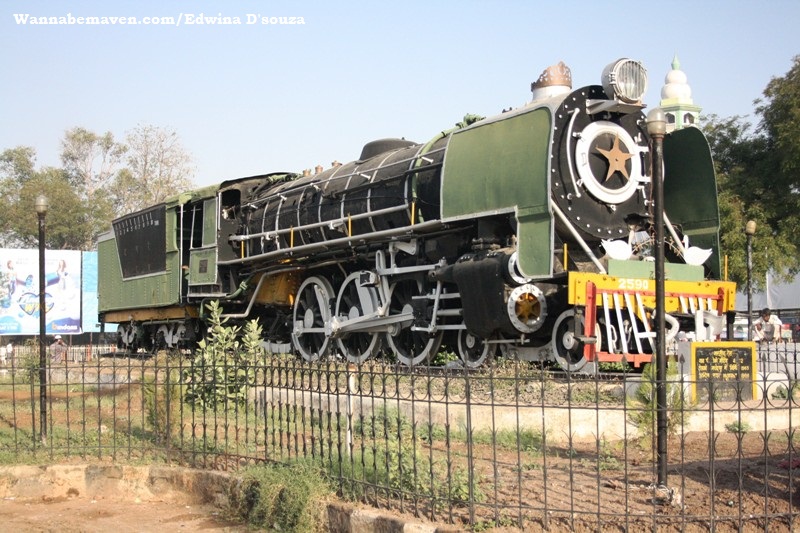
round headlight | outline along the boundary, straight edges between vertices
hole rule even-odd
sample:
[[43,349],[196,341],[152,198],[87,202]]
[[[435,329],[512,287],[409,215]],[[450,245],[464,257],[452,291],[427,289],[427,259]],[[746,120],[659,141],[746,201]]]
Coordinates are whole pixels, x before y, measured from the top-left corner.
[[640,62],[625,58],[622,58],[607,66],[604,70],[602,76],[602,85],[608,97],[632,104],[641,102],[647,89],[647,73],[645,68]]

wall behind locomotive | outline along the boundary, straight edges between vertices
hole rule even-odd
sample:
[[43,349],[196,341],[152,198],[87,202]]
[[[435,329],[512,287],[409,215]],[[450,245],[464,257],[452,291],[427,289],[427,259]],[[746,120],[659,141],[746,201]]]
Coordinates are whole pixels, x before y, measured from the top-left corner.
[[[97,252],[84,252],[72,250],[46,250],[45,263],[45,298],[47,310],[46,330],[48,334],[72,335],[100,331],[97,321]],[[0,335],[8,336],[19,335],[37,335],[39,330],[38,250],[0,249]]]

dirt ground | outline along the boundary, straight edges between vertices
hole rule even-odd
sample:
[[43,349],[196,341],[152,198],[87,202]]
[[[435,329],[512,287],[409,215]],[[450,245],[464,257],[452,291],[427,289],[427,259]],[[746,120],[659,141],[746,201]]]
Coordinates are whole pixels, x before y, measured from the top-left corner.
[[99,533],[104,532],[127,533],[153,531],[165,533],[197,531],[212,532],[240,532],[249,531],[246,526],[225,520],[213,506],[178,505],[165,502],[136,502],[113,500],[91,500],[83,498],[22,500],[6,499],[0,502],[0,528],[4,531],[80,533]]
[[[521,511],[526,524],[522,530],[511,527],[488,529],[493,509],[479,506],[477,513],[481,531],[504,532],[549,530],[554,531],[625,531],[646,530],[671,531],[790,531],[800,529],[800,519],[788,519],[800,506],[796,480],[800,475],[800,462],[787,463],[784,443],[774,446],[755,435],[740,440],[731,435],[719,435],[713,447],[720,456],[731,458],[710,464],[708,460],[708,438],[703,435],[692,435],[683,440],[682,466],[671,465],[669,471],[669,487],[675,491],[661,502],[652,486],[654,467],[647,453],[631,453],[625,458],[616,455],[621,450],[610,449],[603,452],[602,464],[598,465],[596,450],[576,450],[572,456],[558,453],[546,457],[547,477],[543,476],[543,465],[517,460],[516,454],[498,455],[496,472],[488,462],[476,461],[475,468],[481,479],[479,486],[487,499],[501,505],[501,523],[507,523]],[[227,520],[221,510],[211,505],[192,505],[163,501],[144,501],[117,496],[105,498],[72,497],[6,498],[0,501],[0,530],[32,532],[131,532],[154,531],[165,533],[182,531],[236,532],[253,531],[245,525]],[[434,527],[428,520],[384,508],[377,512],[390,517],[427,524],[432,532]],[[446,526],[447,531],[468,531],[465,525]],[[464,509],[457,509],[454,515],[457,523],[464,519]],[[544,509],[574,509],[572,513],[550,511],[543,513]],[[446,525],[446,514],[439,513],[440,525]],[[524,503],[522,511],[517,507],[521,497]]]
[[[482,531],[521,531],[512,527],[488,529],[489,522],[514,523],[521,518],[525,524],[524,531],[567,531],[640,531],[785,531],[800,530],[800,435],[793,429],[768,432],[753,431],[742,434],[727,432],[692,432],[669,439],[668,496],[659,495],[653,488],[656,470],[654,454],[633,442],[548,444],[546,454],[538,449],[511,450],[484,444],[474,444],[471,468],[484,499],[474,512]],[[123,532],[144,531],[249,531],[248,527],[230,521],[214,506],[117,498],[100,499],[76,498],[0,499],[0,531]],[[429,446],[419,442],[424,453],[466,467],[466,444],[436,442]],[[468,514],[464,507],[436,511],[436,520],[445,525],[449,518],[462,524]],[[32,427],[27,408],[15,412],[13,420],[0,420],[0,424],[26,429]],[[130,417],[135,420],[141,417],[140,407],[125,389],[117,388]],[[82,389],[50,395],[58,403],[91,396]],[[26,404],[31,390],[13,391],[14,401]],[[10,400],[11,392],[0,389],[0,402]],[[415,518],[383,509],[386,516]],[[379,507],[394,505],[383,497]],[[423,502],[417,511],[427,517]],[[450,531],[468,530],[456,524]],[[92,416],[94,409],[80,414]]]

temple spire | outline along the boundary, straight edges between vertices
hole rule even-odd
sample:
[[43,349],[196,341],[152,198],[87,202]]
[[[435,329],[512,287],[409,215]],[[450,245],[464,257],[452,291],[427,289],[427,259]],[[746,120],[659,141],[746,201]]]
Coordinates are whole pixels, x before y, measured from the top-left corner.
[[672,70],[665,76],[665,83],[661,91],[661,97],[660,106],[667,115],[667,132],[686,127],[697,125],[701,107],[694,105],[691,88],[688,83],[686,74],[680,68],[680,62],[676,52],[671,64]]

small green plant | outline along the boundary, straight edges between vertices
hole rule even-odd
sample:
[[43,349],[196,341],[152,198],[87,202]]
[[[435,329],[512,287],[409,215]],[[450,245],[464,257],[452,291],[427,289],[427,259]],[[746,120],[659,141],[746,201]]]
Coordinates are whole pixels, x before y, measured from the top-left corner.
[[783,386],[779,386],[772,394],[772,399],[784,399],[784,400],[789,398],[789,389]]
[[735,421],[737,422],[732,422],[725,425],[725,429],[730,433],[742,435],[748,433],[751,429],[748,423],[740,421]]
[[[39,342],[37,338],[26,339],[24,344],[25,348],[22,352],[21,356],[18,360],[18,365],[16,370],[19,380],[25,383],[31,383],[35,384],[39,382],[40,356],[39,351]],[[49,358],[49,354],[46,356]]]
[[409,493],[432,498],[435,505],[440,501],[468,501],[470,493],[475,501],[482,501],[484,497],[477,485],[477,480],[473,477],[470,484],[470,477],[464,469],[454,468],[448,470],[446,462],[432,461],[430,455],[420,445],[431,437],[428,432],[419,431],[416,435],[417,441],[412,437],[417,428],[395,408],[380,408],[371,416],[358,420],[354,427],[354,438],[360,440],[362,445],[355,448],[353,457],[330,465],[332,476],[353,479],[353,483],[345,482],[342,487],[343,496],[350,499],[362,499],[365,480],[370,485],[380,487],[396,498]]
[[261,345],[262,328],[256,320],[248,321],[244,328],[244,333],[240,341],[241,327],[225,325],[228,319],[222,317],[222,309],[217,301],[213,301],[208,304],[209,314],[209,325],[207,337],[200,341],[196,352],[190,366],[184,370],[184,379],[187,384],[186,400],[196,406],[212,408],[222,405],[244,404],[247,399],[247,388],[255,382],[255,363],[264,351]]
[[430,366],[443,366],[450,362],[459,361],[459,356],[455,352],[447,350],[441,350],[431,359]]
[[630,372],[631,368],[629,364],[625,362],[620,361],[618,362],[599,362],[599,372]]
[[790,399],[794,397],[795,393],[800,385],[800,382],[794,381],[789,388],[782,386],[778,386],[772,394],[772,399],[781,399],[786,400]]
[[[645,446],[654,444],[656,432],[657,408],[657,387],[656,372],[657,366],[653,364],[646,364],[643,370],[639,387],[636,391],[633,399],[628,401],[628,420],[638,428]],[[666,400],[667,430],[669,434],[673,434],[685,421],[688,414],[684,409],[685,405],[685,399],[681,382],[675,380],[678,374],[676,365],[669,365],[667,369],[666,384]]]
[[520,428],[519,430],[477,431],[473,432],[473,442],[480,444],[494,445],[500,448],[511,450],[520,450],[537,454],[542,451],[544,436],[541,431],[530,429],[524,429]]
[[243,470],[240,489],[233,499],[232,511],[239,518],[259,529],[302,533],[324,531],[324,506],[320,503],[333,496],[333,491],[318,467],[307,461],[299,461],[285,465],[260,465]]
[[599,471],[614,470],[619,470],[623,468],[623,464],[619,460],[614,452],[614,446],[603,438],[600,443],[597,467]]
[[178,372],[173,369],[161,367],[157,362],[167,357],[162,355],[156,358],[156,375],[144,377],[142,384],[142,393],[147,422],[152,429],[157,444],[167,444],[173,441],[177,434],[181,424],[182,404],[183,395]]

